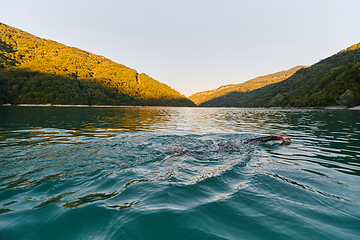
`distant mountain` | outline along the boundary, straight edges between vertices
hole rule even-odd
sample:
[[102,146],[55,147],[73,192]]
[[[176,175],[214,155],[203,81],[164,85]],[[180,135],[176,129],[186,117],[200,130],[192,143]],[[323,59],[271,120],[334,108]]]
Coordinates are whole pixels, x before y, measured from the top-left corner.
[[243,93],[247,92],[275,83],[280,82],[288,78],[294,74],[298,70],[307,66],[297,66],[288,70],[282,71],[264,76],[257,77],[240,84],[235,84],[225,85],[218,88],[214,90],[199,92],[194,94],[189,97],[195,104],[199,105],[210,100],[221,97],[233,92],[238,92]]
[[360,105],[360,42],[307,68],[300,69],[290,77],[283,81],[266,86],[246,93],[238,92],[232,92],[227,94],[200,104],[200,106],[216,106],[239,107],[314,107],[340,105],[345,106],[351,106]]
[[105,58],[73,47],[69,47],[54,41],[40,38],[18,29],[0,23],[0,103],[43,103],[66,104],[84,104],[141,105],[196,106],[193,102],[175,90],[143,73],[140,74],[134,70]]

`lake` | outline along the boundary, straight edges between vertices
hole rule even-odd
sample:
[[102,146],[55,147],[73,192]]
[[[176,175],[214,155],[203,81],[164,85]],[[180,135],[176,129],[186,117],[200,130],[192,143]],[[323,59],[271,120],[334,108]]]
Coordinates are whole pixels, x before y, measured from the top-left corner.
[[[305,110],[214,108],[131,107],[127,108],[36,107],[0,107],[0,239],[271,239],[360,239],[360,111],[342,110]],[[269,134],[292,137],[292,142],[273,141],[264,143],[240,144],[244,140]],[[229,151],[219,151],[219,143],[240,143],[239,148]],[[198,154],[179,154],[185,149]]]

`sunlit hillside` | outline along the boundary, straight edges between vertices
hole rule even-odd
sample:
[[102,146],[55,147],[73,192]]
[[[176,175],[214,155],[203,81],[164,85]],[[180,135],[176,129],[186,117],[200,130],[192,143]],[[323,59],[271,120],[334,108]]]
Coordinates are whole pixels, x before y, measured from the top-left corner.
[[242,92],[242,93],[251,91],[265,86],[271,84],[283,81],[291,76],[298,70],[306,66],[297,66],[288,70],[282,71],[264,76],[257,77],[240,84],[235,84],[225,85],[218,88],[214,90],[199,92],[194,94],[189,97],[192,101],[198,105],[211,100],[219,97],[224,96],[232,92]]
[[54,41],[40,38],[18,29],[0,23],[0,86],[1,95],[0,102],[5,103],[49,103],[72,104],[85,104],[150,105],[194,106],[194,103],[175,90],[143,73],[140,74],[135,70],[114,62],[102,56],[96,55],[73,47],[69,47]]

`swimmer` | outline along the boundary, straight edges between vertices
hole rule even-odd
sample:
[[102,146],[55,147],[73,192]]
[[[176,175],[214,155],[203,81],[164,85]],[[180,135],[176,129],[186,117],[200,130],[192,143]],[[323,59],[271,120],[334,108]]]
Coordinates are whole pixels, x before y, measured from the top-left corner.
[[200,148],[196,150],[191,150],[191,151],[184,147],[175,147],[171,150],[177,154],[174,156],[169,156],[165,158],[166,162],[169,162],[169,160],[173,160],[180,157],[185,156],[189,156],[193,154],[202,154],[210,152],[228,152],[237,151],[241,149],[243,149],[246,144],[257,143],[259,142],[264,143],[270,141],[281,140],[285,142],[287,141],[291,141],[291,137],[285,137],[273,135],[268,135],[270,136],[264,136],[255,138],[251,138],[246,140],[242,142],[238,141],[227,141],[217,142],[207,147]]

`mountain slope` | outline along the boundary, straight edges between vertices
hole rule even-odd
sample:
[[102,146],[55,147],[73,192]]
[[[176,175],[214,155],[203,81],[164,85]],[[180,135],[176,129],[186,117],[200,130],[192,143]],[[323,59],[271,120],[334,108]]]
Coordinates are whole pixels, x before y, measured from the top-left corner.
[[[76,48],[66,46],[57,42],[40,38],[15,28],[0,23],[0,71],[7,71],[5,75],[24,75],[24,71],[29,73],[29,75],[42,75],[42,80],[48,82],[47,78],[54,78],[60,81],[53,81],[54,86],[52,91],[57,91],[61,86],[61,82],[73,81],[79,84],[90,86],[95,84],[98,91],[106,95],[106,92],[115,90],[119,94],[118,99],[128,99],[123,103],[116,101],[117,104],[125,104],[162,105],[191,106],[195,105],[190,100],[173,89],[166,85],[157,81],[143,73],[139,74],[134,70],[105,58]],[[8,79],[2,80],[2,93],[8,97],[3,97],[3,101],[7,100],[16,103],[24,103],[25,100],[16,95],[24,91],[23,84],[31,79],[25,79],[14,82],[14,86]],[[50,89],[46,88],[41,90],[32,89],[33,93],[50,96]],[[26,103],[39,102],[30,97],[26,101]],[[56,103],[56,99],[49,97],[47,101]],[[110,99],[102,103],[112,104],[113,101]],[[38,84],[43,84],[38,78]],[[105,91],[103,87],[111,89]],[[8,91],[13,96],[9,97]],[[56,95],[62,95],[58,91]],[[19,91],[12,91],[16,89]]]
[[352,106],[360,104],[360,42],[305,69],[297,71],[294,75],[283,81],[246,93],[233,92],[221,97],[203,103],[201,106],[221,106],[244,107],[311,107],[322,106],[341,105]]
[[219,97],[224,96],[232,92],[242,92],[242,93],[251,91],[265,86],[271,84],[282,81],[288,78],[294,74],[298,70],[306,66],[297,66],[288,70],[282,71],[264,76],[260,76],[240,84],[235,84],[225,85],[218,88],[214,90],[205,91],[196,93],[190,96],[189,99],[193,101],[195,104],[199,105],[203,103]]

